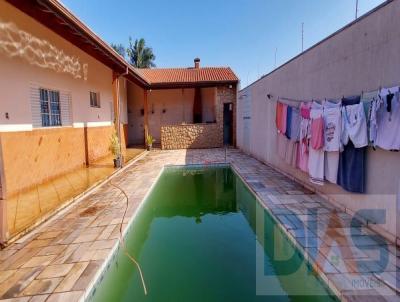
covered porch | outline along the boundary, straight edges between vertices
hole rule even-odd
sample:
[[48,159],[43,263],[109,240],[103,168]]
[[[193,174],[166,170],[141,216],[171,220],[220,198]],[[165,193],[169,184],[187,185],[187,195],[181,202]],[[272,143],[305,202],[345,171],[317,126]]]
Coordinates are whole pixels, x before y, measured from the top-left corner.
[[[151,69],[137,70],[151,83],[149,87],[142,87],[130,81],[127,85],[127,106],[128,124],[127,137],[128,145],[136,145],[145,143],[145,137],[149,134],[155,138],[157,145],[164,149],[215,148],[225,145],[235,145],[235,114],[237,83],[236,77],[224,68],[199,68],[199,60],[195,59],[195,67],[189,68],[161,69]],[[215,75],[222,74],[220,79],[212,80]]]

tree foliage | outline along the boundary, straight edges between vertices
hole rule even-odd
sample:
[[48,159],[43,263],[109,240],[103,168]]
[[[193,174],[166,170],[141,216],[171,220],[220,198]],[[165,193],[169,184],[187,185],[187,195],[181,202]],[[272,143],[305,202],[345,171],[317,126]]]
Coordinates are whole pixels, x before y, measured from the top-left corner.
[[126,52],[126,50],[122,43],[117,44],[111,43],[111,47],[119,54],[123,57],[125,58]]
[[132,65],[137,68],[150,68],[156,66],[154,62],[155,58],[156,58],[151,47],[146,46],[145,40],[143,38],[137,39],[133,42],[133,38],[129,37],[129,45],[126,51],[129,60]]

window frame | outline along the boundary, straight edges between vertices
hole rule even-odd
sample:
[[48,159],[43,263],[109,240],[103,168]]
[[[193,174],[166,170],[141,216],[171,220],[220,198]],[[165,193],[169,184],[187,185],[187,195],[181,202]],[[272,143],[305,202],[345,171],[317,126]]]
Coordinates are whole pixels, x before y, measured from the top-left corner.
[[[90,106],[92,108],[101,108],[100,96],[100,92],[90,91],[89,90]],[[93,99],[93,95],[97,96],[95,97],[97,98]]]
[[61,94],[59,90],[52,89],[43,87],[39,87],[40,116],[41,118],[41,127],[47,128],[52,127],[62,127],[62,120],[61,103],[60,98],[61,100]]

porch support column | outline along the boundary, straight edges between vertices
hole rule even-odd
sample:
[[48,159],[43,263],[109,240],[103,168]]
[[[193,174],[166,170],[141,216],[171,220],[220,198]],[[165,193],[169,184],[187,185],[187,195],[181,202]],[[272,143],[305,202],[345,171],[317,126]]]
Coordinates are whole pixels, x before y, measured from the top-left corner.
[[8,240],[9,234],[8,222],[7,207],[7,203],[6,186],[4,165],[3,156],[3,146],[0,137],[0,246]]
[[147,137],[149,133],[148,118],[148,90],[146,89],[144,89],[144,127],[145,143],[146,146],[146,137]]
[[120,99],[119,80],[119,76],[117,73],[113,72],[112,85],[113,100],[114,118],[114,123],[115,131],[116,131],[119,143],[120,154],[122,155],[121,140],[120,118]]

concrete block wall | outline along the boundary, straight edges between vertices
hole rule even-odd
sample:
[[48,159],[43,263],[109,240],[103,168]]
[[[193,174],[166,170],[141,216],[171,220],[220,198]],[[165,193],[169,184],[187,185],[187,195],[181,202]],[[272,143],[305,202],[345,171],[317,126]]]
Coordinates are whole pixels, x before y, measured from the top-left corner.
[[[275,126],[275,116],[276,100],[280,97],[302,100],[337,98],[344,96],[359,95],[364,91],[371,91],[386,86],[400,85],[400,1],[389,1],[374,11],[326,39],[239,92],[238,103],[238,146],[258,159],[273,166],[324,195],[336,205],[350,213],[354,213],[362,209],[386,209],[386,224],[370,226],[392,241],[398,240],[399,230],[397,220],[399,216],[396,198],[399,191],[400,175],[400,153],[369,149],[367,156],[367,194],[355,194],[347,192],[336,185],[327,183],[323,186],[315,186],[309,182],[308,175],[286,164],[277,154],[277,132]],[[251,136],[246,142],[245,133]],[[375,217],[368,217],[372,222]],[[272,98],[268,99],[268,93]]]

